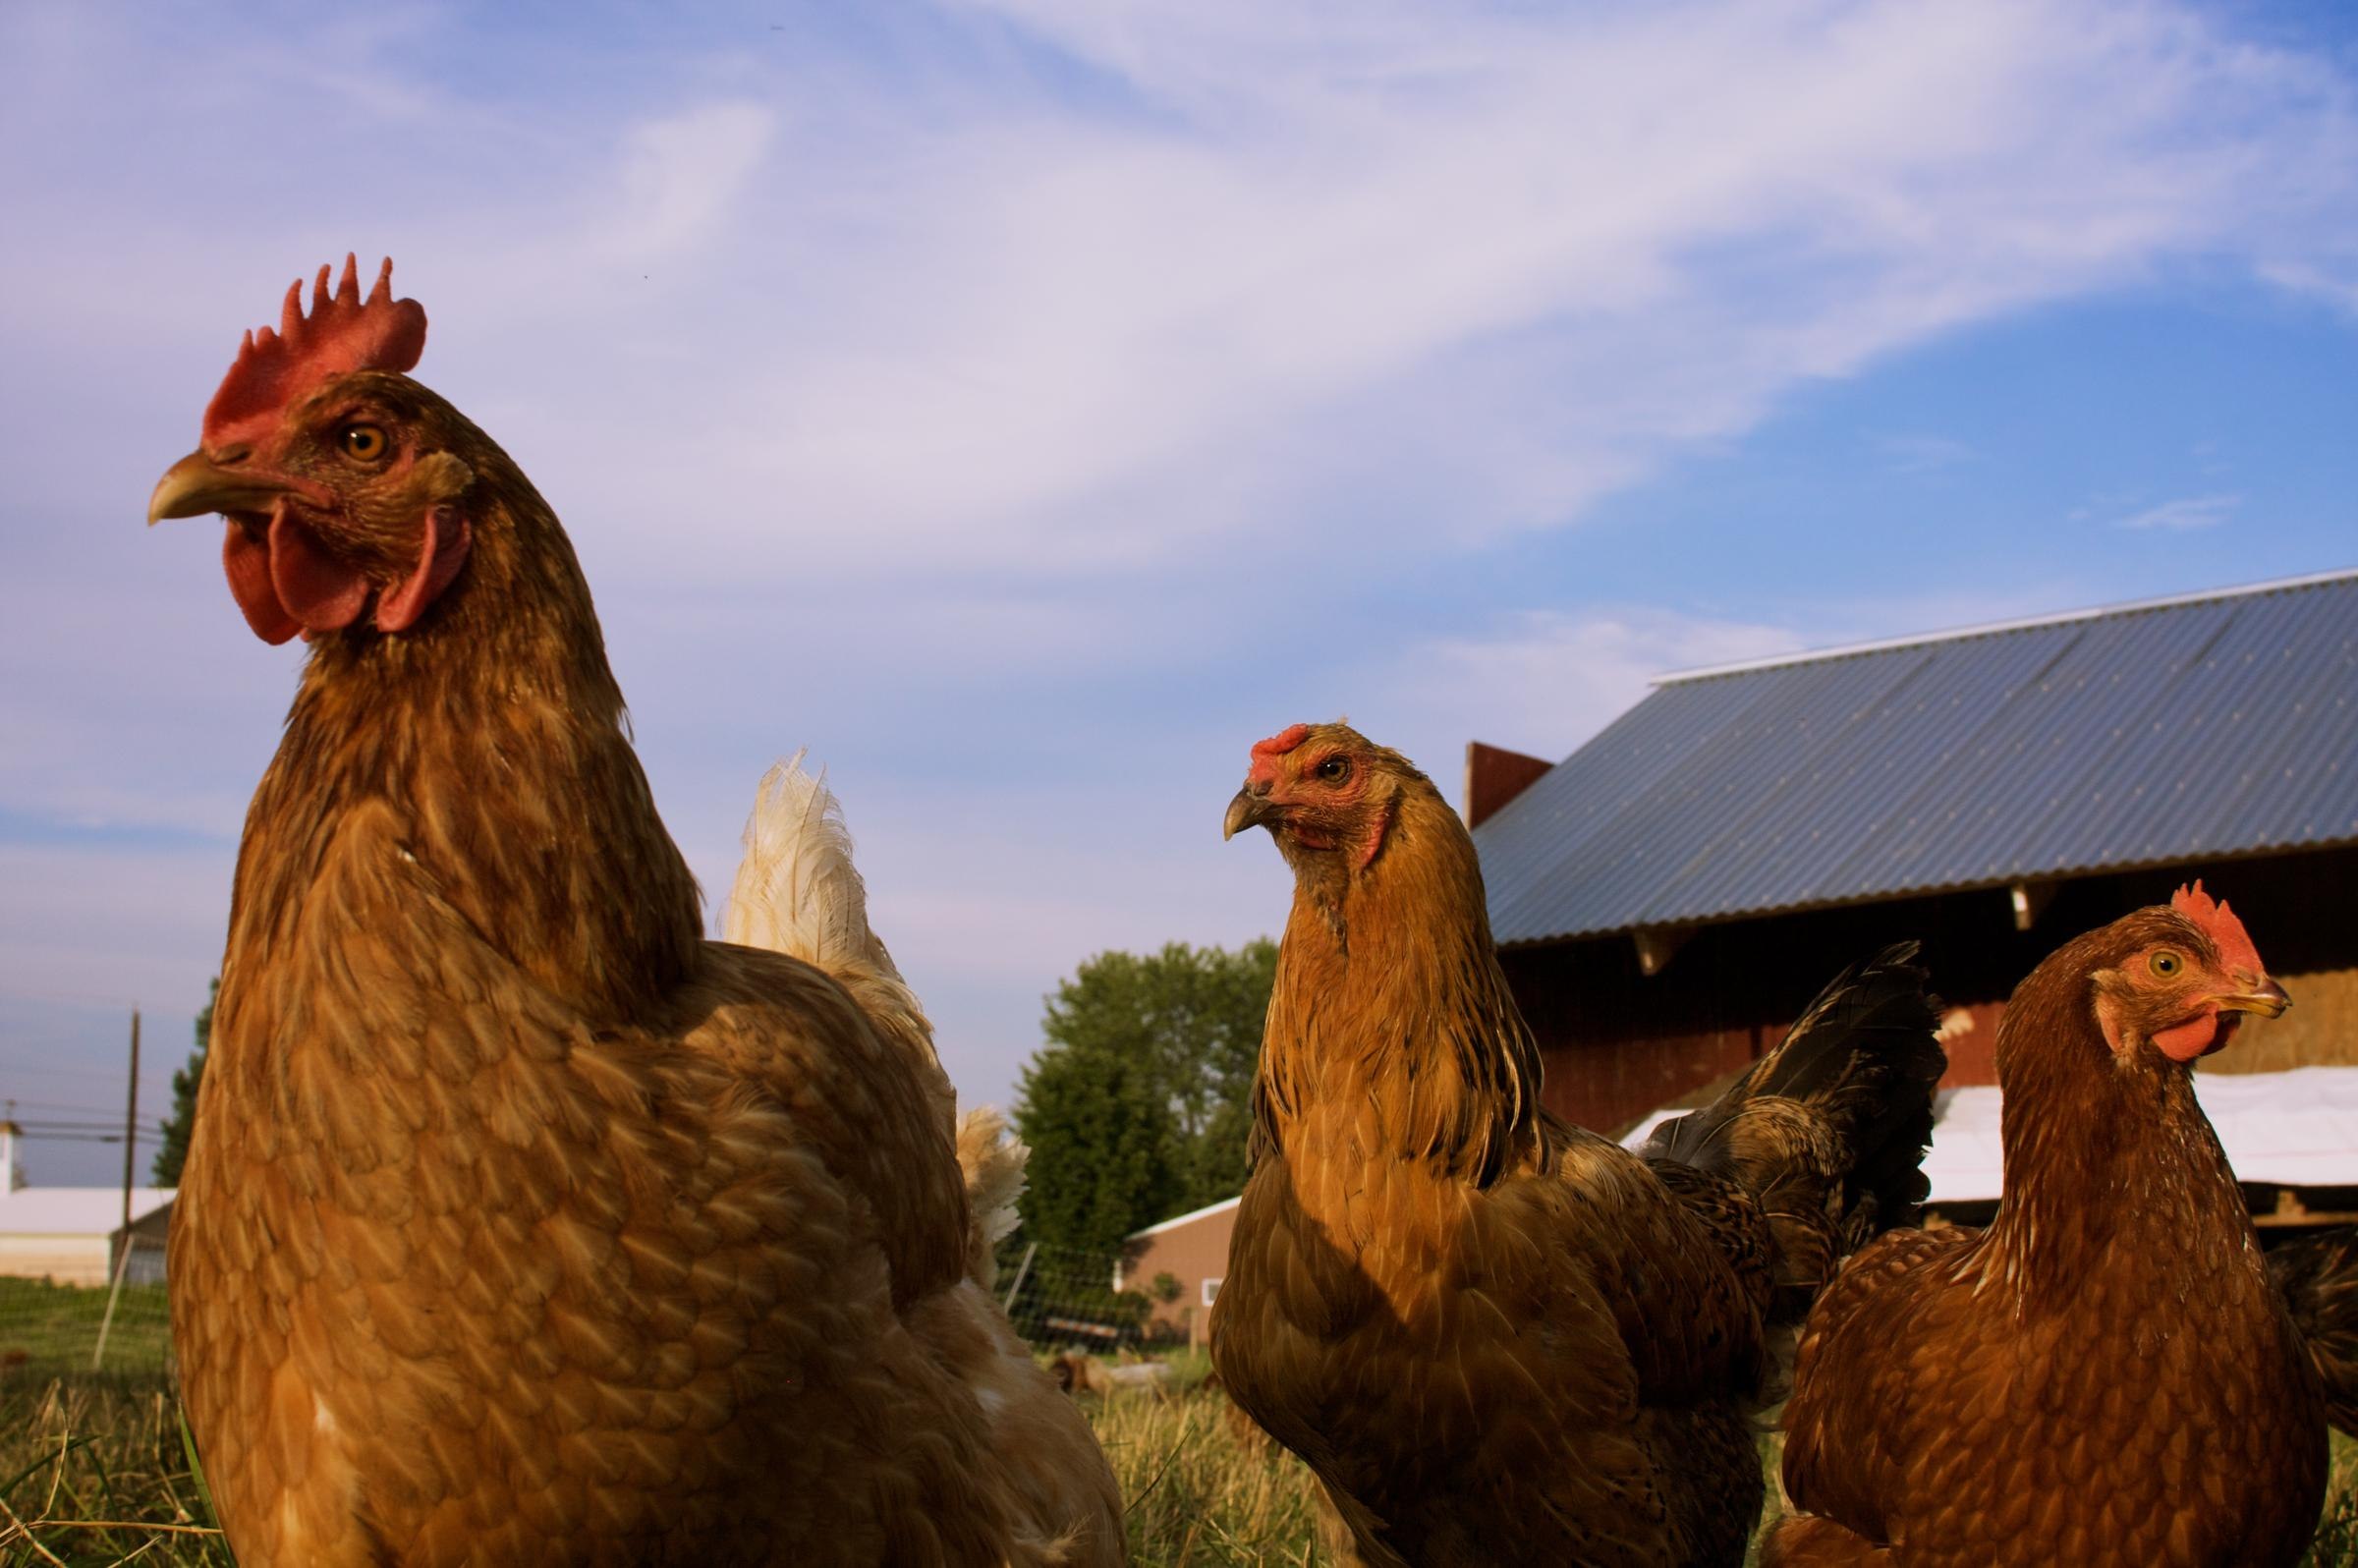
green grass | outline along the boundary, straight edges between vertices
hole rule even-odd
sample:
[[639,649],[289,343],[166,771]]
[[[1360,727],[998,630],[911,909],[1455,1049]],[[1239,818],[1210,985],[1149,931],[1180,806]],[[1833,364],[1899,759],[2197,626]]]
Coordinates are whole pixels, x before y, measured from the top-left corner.
[[2358,1443],[2338,1432],[2331,1434],[2330,1468],[2327,1501],[2316,1536],[2302,1561],[2302,1568],[2358,1568]]
[[[89,1372],[109,1295],[105,1288],[59,1285],[46,1281],[0,1276],[0,1372],[12,1380]],[[167,1367],[169,1328],[164,1285],[125,1286],[108,1326],[103,1371],[159,1376]]]

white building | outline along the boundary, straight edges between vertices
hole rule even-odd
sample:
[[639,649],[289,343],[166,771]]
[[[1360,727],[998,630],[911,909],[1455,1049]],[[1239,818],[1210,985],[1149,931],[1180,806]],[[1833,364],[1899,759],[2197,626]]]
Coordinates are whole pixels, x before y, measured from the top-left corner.
[[[26,1188],[0,1196],[0,1274],[50,1279],[62,1284],[104,1285],[109,1282],[124,1229],[121,1223],[123,1196],[120,1188]],[[132,1195],[132,1253],[126,1284],[147,1284],[163,1280],[164,1243],[175,1189],[134,1189]]]
[[[15,1163],[14,1125],[0,1120],[0,1275],[52,1279],[60,1284],[102,1285],[109,1283],[125,1233],[122,1188],[43,1188],[23,1186]],[[132,1190],[130,1236],[132,1250],[126,1284],[160,1283],[164,1268],[164,1241],[176,1189],[140,1188]]]

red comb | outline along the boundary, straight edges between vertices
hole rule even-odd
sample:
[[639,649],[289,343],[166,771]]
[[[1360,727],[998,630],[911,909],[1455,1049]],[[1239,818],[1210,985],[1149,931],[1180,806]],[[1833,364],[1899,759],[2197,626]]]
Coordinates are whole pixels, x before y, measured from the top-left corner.
[[424,343],[426,320],[422,308],[413,300],[393,300],[390,289],[391,259],[387,257],[365,302],[360,294],[356,257],[350,253],[333,296],[328,292],[329,265],[319,267],[309,317],[303,312],[301,279],[289,287],[277,332],[266,326],[247,333],[235,362],[206,409],[202,431],[204,445],[216,449],[250,432],[255,423],[274,419],[288,403],[327,378],[361,369],[407,371],[417,364]]
[[1291,752],[1307,738],[1310,727],[1304,723],[1297,723],[1273,736],[1255,743],[1251,749],[1252,761],[1247,774],[1248,781],[1274,779],[1274,758]]
[[2258,977],[2268,973],[2243,925],[2225,902],[2211,899],[2198,878],[2191,887],[2181,886],[2173,896],[2170,907],[2204,931],[2218,950],[2222,961],[2231,969],[2246,971]]

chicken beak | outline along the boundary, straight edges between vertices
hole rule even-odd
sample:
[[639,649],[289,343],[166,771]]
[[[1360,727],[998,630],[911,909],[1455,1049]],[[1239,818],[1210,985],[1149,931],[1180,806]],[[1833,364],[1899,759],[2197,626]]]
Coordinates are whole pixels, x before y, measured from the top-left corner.
[[1256,825],[1263,824],[1275,818],[1277,810],[1265,792],[1258,792],[1249,784],[1238,791],[1229,804],[1223,821],[1223,842],[1231,839],[1239,832]]
[[2265,1018],[2278,1018],[2291,1004],[2291,1000],[2283,988],[2273,980],[2264,979],[2249,991],[2219,995],[2214,999],[2221,1010],[2255,1013]]
[[[162,520],[219,513],[266,513],[291,486],[262,474],[233,472],[200,448],[175,463],[162,476],[151,495],[147,517],[150,526]],[[222,454],[231,464],[243,460],[247,451],[241,447]]]

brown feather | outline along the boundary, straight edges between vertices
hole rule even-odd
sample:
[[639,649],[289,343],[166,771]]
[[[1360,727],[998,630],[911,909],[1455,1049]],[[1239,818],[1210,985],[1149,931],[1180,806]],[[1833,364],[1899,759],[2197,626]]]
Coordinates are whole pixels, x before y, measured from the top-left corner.
[[968,1273],[971,1218],[938,1063],[826,974],[792,958],[701,940],[698,890],[653,809],[576,558],[554,517],[503,452],[435,395],[399,375],[362,371],[286,413],[291,429],[364,398],[412,445],[463,464],[473,547],[463,572],[413,629],[386,636],[363,620],[314,642],[279,752],[255,795],[241,850],[210,1059],[171,1236],[173,1316],[190,1419],[231,1542],[245,1568],[344,1563],[1118,1563],[1124,1556],[1109,1473],[1075,1422],[1015,1433],[993,1419],[1019,1364],[1062,1410]]
[[[1495,961],[1474,849],[1463,826],[1414,765],[1340,725],[1300,727],[1262,745],[1230,818],[1265,822],[1297,874],[1257,1084],[1256,1164],[1241,1205],[1211,1329],[1214,1360],[1227,1390],[1256,1423],[1310,1463],[1352,1540],[1356,1560],[1372,1564],[1732,1564],[1740,1561],[1763,1492],[1749,1416],[1762,1392],[1763,1319],[1778,1265],[1775,1235],[1747,1181],[1669,1158],[1656,1164],[1540,1113],[1540,1055]],[[1844,1174],[1830,1149],[1819,1158],[1836,1192]]]
[[[2206,988],[2250,989],[2266,977],[2229,975],[2205,931],[2169,909],[2150,909],[2067,944],[2026,979],[2007,1007],[1997,1045],[2005,1163],[2003,1201],[1991,1228],[1890,1233],[1850,1260],[1804,1326],[1784,1460],[1785,1486],[1806,1514],[1776,1527],[1763,1561],[1773,1564],[1864,1563],[1876,1549],[1897,1564],[2283,1565],[2296,1561],[2316,1521],[2325,1482],[2325,1415],[2316,1373],[2263,1262],[2243,1200],[2182,1066],[2153,1043]],[[2142,980],[2157,950],[2186,961],[2185,983]]]

